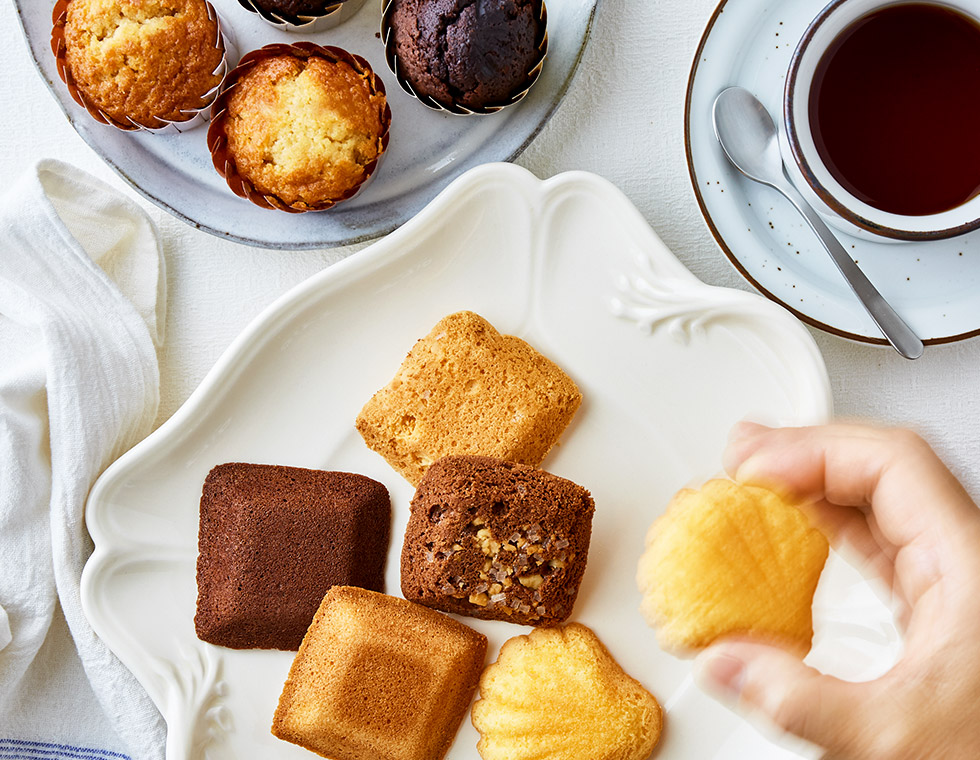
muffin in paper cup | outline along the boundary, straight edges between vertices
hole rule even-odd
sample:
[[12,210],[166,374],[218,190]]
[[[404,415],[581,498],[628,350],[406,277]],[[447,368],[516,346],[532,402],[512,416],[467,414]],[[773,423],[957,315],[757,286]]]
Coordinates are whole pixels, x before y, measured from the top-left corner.
[[73,99],[98,121],[125,131],[182,132],[205,122],[234,56],[234,46],[213,6],[206,0],[57,0],[53,8],[51,46],[60,76]]
[[375,174],[388,145],[391,114],[383,84],[365,59],[339,48],[300,42],[293,44],[270,44],[246,54],[229,76],[214,105],[207,141],[214,165],[234,193],[264,208],[293,212],[326,210],[357,195]]
[[384,43],[387,63],[403,90],[430,108],[461,115],[494,113],[518,102],[527,94],[541,72],[548,49],[547,14],[543,0],[484,0],[479,4],[458,0],[384,0],[381,23],[381,37]]
[[313,33],[336,27],[352,17],[363,6],[364,0],[238,0],[240,6],[246,10],[256,14],[266,22],[283,31],[299,33]]

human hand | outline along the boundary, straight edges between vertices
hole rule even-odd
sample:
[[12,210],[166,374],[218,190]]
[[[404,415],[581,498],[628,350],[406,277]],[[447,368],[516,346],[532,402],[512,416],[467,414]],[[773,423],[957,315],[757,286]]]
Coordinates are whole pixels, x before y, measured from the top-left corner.
[[742,711],[760,713],[781,728],[825,748],[834,760],[974,760],[980,756],[980,510],[927,444],[912,432],[848,425],[775,430],[743,422],[733,430],[726,456],[726,469],[737,480],[781,490],[808,504],[805,508],[834,546],[852,549],[891,586],[901,606],[899,617],[905,628],[905,648],[897,663],[880,679],[854,684],[818,672],[780,649],[744,640],[719,641],[697,656],[694,675],[705,690]]

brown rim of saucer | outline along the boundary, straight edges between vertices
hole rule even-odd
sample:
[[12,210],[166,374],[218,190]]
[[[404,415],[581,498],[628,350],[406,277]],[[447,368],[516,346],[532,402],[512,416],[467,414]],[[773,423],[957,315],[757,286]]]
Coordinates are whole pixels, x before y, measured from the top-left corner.
[[279,14],[262,9],[252,0],[238,0],[238,4],[245,10],[256,15],[269,24],[286,32],[309,33],[321,31],[335,27],[347,20],[362,6],[365,0],[337,0],[326,6],[322,14],[289,16],[285,14]]
[[469,107],[450,101],[445,102],[417,92],[402,74],[395,48],[394,34],[390,23],[396,0],[383,0],[380,32],[385,48],[385,60],[401,88],[424,105],[432,109],[457,115],[484,115],[494,113],[515,104],[524,98],[541,73],[548,49],[547,12],[544,0],[539,0],[539,38],[537,42],[538,56],[528,73],[524,84],[504,101],[491,103],[478,107]]
[[[889,345],[885,339],[849,332],[820,321],[806,314],[780,298],[757,281],[740,261],[725,239],[709,212],[695,167],[691,135],[691,126],[693,115],[693,98],[695,82],[708,40],[717,22],[724,12],[729,0],[720,0],[706,24],[693,56],[686,87],[684,110],[684,132],[685,154],[689,178],[702,218],[715,242],[733,267],[757,292],[786,309],[802,322],[825,333],[857,343],[884,346]],[[936,338],[924,338],[923,343],[928,346],[954,343],[980,336],[980,328],[962,333]]]
[[215,23],[216,35],[214,46],[222,52],[222,57],[216,69],[211,73],[220,75],[219,83],[199,97],[205,103],[200,107],[181,111],[187,115],[185,119],[171,120],[156,118],[154,124],[142,124],[130,118],[125,121],[117,120],[87,100],[85,96],[79,89],[67,64],[66,57],[67,49],[64,33],[68,6],[71,0],[57,0],[52,10],[52,22],[51,49],[55,57],[58,74],[66,86],[70,95],[75,102],[82,107],[97,121],[124,131],[143,131],[156,132],[173,129],[179,132],[183,128],[187,129],[196,118],[208,112],[216,98],[229,70],[229,41],[223,31],[221,19],[213,6],[208,0],[204,0],[209,16]]
[[917,231],[895,229],[872,221],[844,205],[818,180],[802,148],[791,104],[794,99],[797,80],[802,59],[810,45],[815,33],[846,0],[834,0],[821,10],[806,29],[791,59],[785,82],[782,107],[788,145],[806,183],[821,200],[840,217],[858,227],[876,235],[897,240],[912,241],[928,241],[951,238],[977,230],[980,226],[980,218],[955,226],[939,230]]
[[[214,102],[212,118],[207,135],[207,143],[215,169],[223,176],[233,193],[263,208],[295,213],[326,210],[357,195],[374,175],[389,143],[390,135],[391,113],[383,83],[364,58],[337,47],[316,45],[310,42],[298,42],[292,44],[274,43],[249,52],[227,76],[223,88]],[[282,55],[290,55],[304,60],[317,55],[335,63],[345,63],[366,78],[373,90],[386,98],[381,116],[381,129],[378,154],[365,168],[365,177],[340,197],[312,205],[302,203],[288,204],[277,197],[260,192],[249,181],[238,174],[235,162],[227,148],[227,140],[223,127],[227,109],[227,101],[241,77],[260,61]]]

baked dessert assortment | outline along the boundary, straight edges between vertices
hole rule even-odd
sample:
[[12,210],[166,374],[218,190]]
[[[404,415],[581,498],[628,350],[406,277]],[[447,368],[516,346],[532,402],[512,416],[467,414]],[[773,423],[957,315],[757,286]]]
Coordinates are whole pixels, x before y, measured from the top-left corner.
[[803,655],[810,649],[812,637],[812,599],[828,553],[828,542],[799,509],[768,490],[719,479],[710,481],[698,490],[684,489],[675,496],[662,516],[651,526],[638,570],[638,585],[643,596],[642,611],[649,623],[657,629],[659,643],[665,650],[682,653],[700,649],[724,635],[744,635],[771,641]]
[[491,113],[519,101],[532,86],[543,66],[548,44],[546,10],[542,0],[482,0],[478,3],[467,0],[387,0],[382,15],[382,37],[385,41],[387,62],[404,89],[427,106],[460,114]]
[[[184,131],[214,116],[206,141],[214,165],[234,194],[264,208],[290,212],[323,211],[354,197],[375,173],[388,145],[391,116],[383,83],[365,58],[337,47],[302,41],[292,45],[273,43],[247,53],[233,70],[235,51],[214,7],[208,0],[54,0],[51,43],[59,74],[72,98],[97,121],[127,131]],[[386,56],[399,84],[427,106],[462,114],[490,113],[519,101],[539,76],[547,49],[547,21],[543,0],[390,0],[382,15]],[[318,32],[347,20],[364,4],[364,0],[237,0],[240,8],[287,32]]]
[[199,639],[229,648],[297,649],[326,591],[334,585],[354,585],[377,591],[384,590],[384,569],[389,543],[391,510],[388,492],[383,485],[362,475],[259,464],[229,463],[214,467],[205,480],[201,496],[197,570],[198,599],[195,626]]
[[484,663],[487,646],[486,637],[448,616],[401,599],[353,587],[333,587],[324,597],[289,672],[273,719],[272,734],[334,760],[440,760],[445,757],[472,699]]
[[207,0],[58,0],[53,9],[52,49],[57,59],[58,71],[74,100],[99,121],[127,131],[188,127],[211,106],[228,67],[225,38],[216,12]]
[[[228,647],[298,649],[273,717],[272,734],[332,760],[442,760],[447,754],[479,684],[471,715],[482,760],[646,760],[663,731],[663,713],[656,698],[621,668],[591,629],[570,620],[588,560],[595,504],[587,488],[537,467],[582,402],[577,386],[560,368],[517,337],[502,335],[482,317],[467,311],[447,315],[411,349],[392,381],[365,404],[355,424],[369,447],[384,454],[390,465],[416,485],[401,549],[400,598],[382,593],[391,507],[384,485],[361,475],[232,462],[213,468],[202,488],[196,626],[200,639]],[[637,572],[644,614],[666,651],[685,656],[728,634],[754,636],[805,654],[813,637],[811,603],[828,551],[827,541],[798,508],[770,491],[719,479],[678,492],[649,532]],[[532,626],[531,633],[510,638],[484,671],[487,637],[443,613]]]
[[501,334],[481,316],[467,310],[445,316],[411,350],[391,381],[367,402],[356,419],[356,427],[368,445],[414,485],[418,485],[427,468],[440,457],[455,454],[479,454],[537,467],[571,421],[582,400],[576,384],[554,363],[518,337]]
[[355,195],[376,170],[388,144],[391,115],[383,86],[366,60],[337,48],[298,43],[269,45],[246,55],[232,72],[215,106],[207,140],[215,167],[235,193],[263,207],[295,212],[326,209]]
[[401,558],[401,588],[405,598],[430,607],[467,616],[532,625],[556,625],[566,620],[572,611],[587,561],[595,503],[587,490],[553,474],[524,465],[481,456],[447,456],[431,465],[413,497]]
[[530,634],[511,638],[503,644],[496,662],[487,667],[480,679],[480,699],[472,706],[471,721],[480,734],[478,750],[483,760],[646,760],[659,741],[663,720],[660,704],[641,684],[625,673],[591,629],[575,622],[563,628],[534,629]]

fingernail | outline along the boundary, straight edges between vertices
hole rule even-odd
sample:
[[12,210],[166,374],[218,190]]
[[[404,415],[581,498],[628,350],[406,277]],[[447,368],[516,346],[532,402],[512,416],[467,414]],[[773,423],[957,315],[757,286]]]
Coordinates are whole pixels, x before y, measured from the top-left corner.
[[737,699],[741,692],[744,684],[745,664],[742,660],[725,653],[708,651],[699,656],[695,661],[694,679],[706,690],[722,697]]
[[734,425],[729,434],[727,444],[722,456],[722,464],[726,471],[733,477],[745,457],[745,448],[742,444],[769,429],[755,422],[743,421]]

